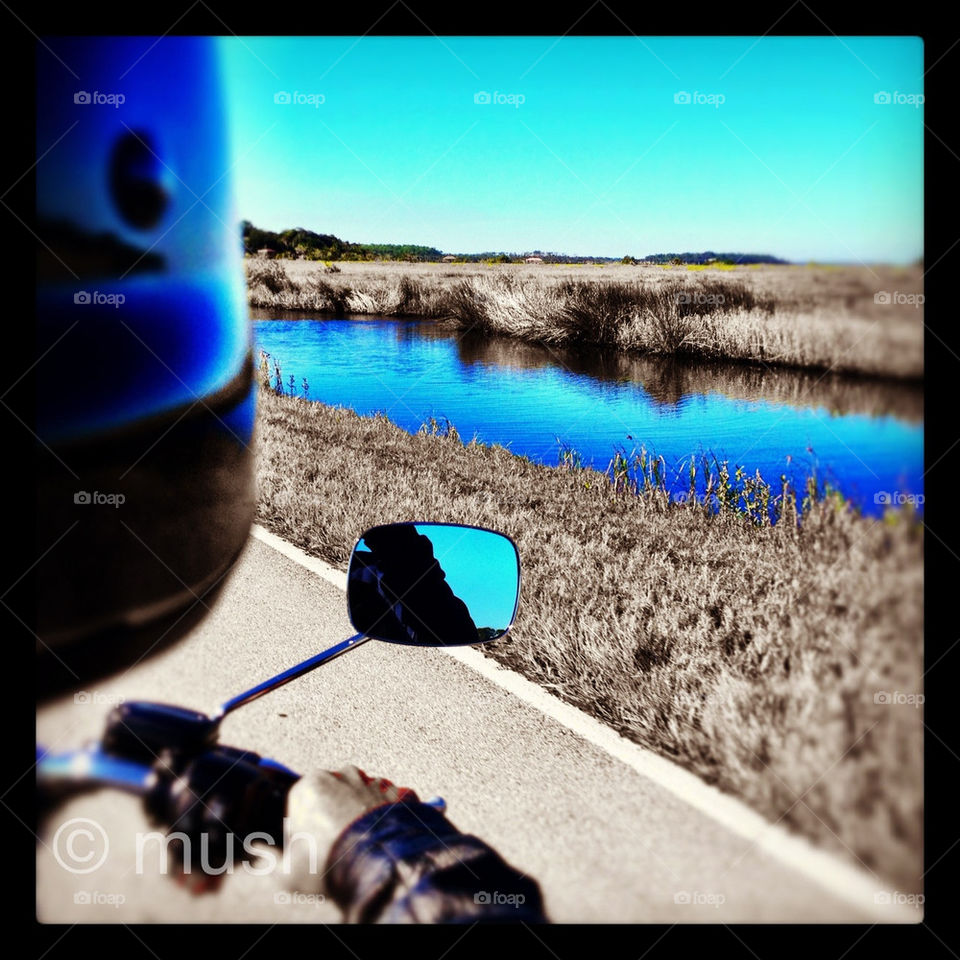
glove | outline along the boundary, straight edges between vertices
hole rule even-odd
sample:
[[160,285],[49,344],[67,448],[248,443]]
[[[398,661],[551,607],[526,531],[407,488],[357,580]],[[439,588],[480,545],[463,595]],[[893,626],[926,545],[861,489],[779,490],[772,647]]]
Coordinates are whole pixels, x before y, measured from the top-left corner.
[[412,789],[396,786],[388,779],[369,776],[362,770],[352,764],[339,771],[318,771],[304,776],[292,786],[288,794],[285,844],[291,888],[303,892],[326,893],[324,873],[330,852],[338,838],[356,820],[374,808],[400,801],[417,802],[419,798]]

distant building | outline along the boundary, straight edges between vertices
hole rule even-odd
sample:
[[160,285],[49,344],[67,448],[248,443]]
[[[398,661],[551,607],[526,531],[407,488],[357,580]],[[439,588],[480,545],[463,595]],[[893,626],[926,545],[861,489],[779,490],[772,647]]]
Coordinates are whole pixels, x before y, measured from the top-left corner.
[[524,263],[544,263],[543,258],[539,256],[531,256],[524,259]]
[[450,263],[456,261],[456,256],[452,255],[446,255],[442,257],[442,262]]
[[272,248],[265,247],[258,250],[257,252],[258,256],[265,258],[270,259],[274,258],[277,252]]

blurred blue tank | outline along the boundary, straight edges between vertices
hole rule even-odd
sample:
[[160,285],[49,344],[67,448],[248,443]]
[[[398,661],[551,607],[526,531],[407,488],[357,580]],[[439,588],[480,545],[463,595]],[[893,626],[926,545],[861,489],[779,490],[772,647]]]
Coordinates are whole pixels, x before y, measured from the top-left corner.
[[55,51],[80,79],[44,59],[38,82],[37,156],[63,137],[36,167],[39,234],[53,251],[42,250],[38,302],[42,339],[51,343],[76,323],[63,350],[52,351],[43,366],[54,382],[40,396],[40,435],[47,442],[80,436],[173,409],[224,389],[236,378],[251,350],[244,293],[239,223],[231,196],[224,104],[212,39],[203,38],[138,38],[53,40]]
[[[256,399],[251,337],[245,298],[240,223],[232,199],[227,126],[214,38],[169,37],[45,39],[69,70],[41,56],[37,82],[37,357],[37,454],[40,466],[38,555],[70,527],[71,533],[39,564],[37,629],[41,659],[53,650],[74,675],[105,671],[141,655],[165,629],[165,643],[194,621],[188,614],[220,582],[247,538],[253,507],[251,440]],[[60,670],[52,661],[43,668],[51,676]],[[182,627],[167,624],[179,615]]]

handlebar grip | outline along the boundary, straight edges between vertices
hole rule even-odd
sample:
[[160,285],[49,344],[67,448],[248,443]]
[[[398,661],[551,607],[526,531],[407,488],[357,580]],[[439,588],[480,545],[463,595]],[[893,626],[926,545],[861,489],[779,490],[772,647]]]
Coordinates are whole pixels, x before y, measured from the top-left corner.
[[158,820],[169,824],[171,834],[189,837],[190,844],[171,845],[170,852],[174,858],[189,859],[196,867],[197,853],[203,856],[205,845],[212,863],[220,864],[232,856],[241,860],[249,859],[248,838],[255,834],[268,836],[278,847],[283,845],[283,822],[288,791],[298,776],[281,765],[268,761],[264,764],[258,754],[221,745],[190,761],[175,779],[165,781],[147,800],[148,811]]

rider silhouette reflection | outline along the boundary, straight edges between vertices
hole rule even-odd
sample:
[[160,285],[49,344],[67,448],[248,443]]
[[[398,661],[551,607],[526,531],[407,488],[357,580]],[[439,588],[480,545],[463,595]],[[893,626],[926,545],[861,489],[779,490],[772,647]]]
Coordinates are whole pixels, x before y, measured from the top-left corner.
[[351,566],[349,598],[351,620],[358,631],[367,635],[399,643],[426,645],[472,644],[478,642],[478,630],[465,603],[454,594],[434,553],[432,541],[426,535],[418,533],[413,524],[399,524],[373,528],[364,535],[363,542],[370,551],[356,550]]

